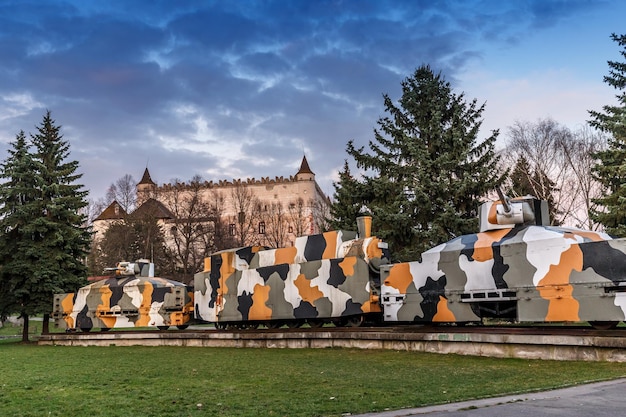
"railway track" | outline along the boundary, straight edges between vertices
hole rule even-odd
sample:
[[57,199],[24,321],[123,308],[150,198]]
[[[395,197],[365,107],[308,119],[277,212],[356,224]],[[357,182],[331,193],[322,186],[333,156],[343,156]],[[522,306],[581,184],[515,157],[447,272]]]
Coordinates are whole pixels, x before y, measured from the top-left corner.
[[42,345],[73,346],[137,346],[235,347],[242,348],[344,348],[401,350],[497,357],[511,357],[532,359],[607,361],[626,362],[626,327],[610,330],[597,330],[590,327],[576,326],[410,326],[343,328],[332,327],[288,329],[218,330],[210,327],[198,326],[183,330],[153,331],[125,331],[54,333],[41,336],[38,343]]
[[389,333],[406,334],[415,333],[447,333],[458,334],[462,333],[473,334],[547,335],[564,336],[576,336],[580,337],[593,336],[622,338],[626,337],[626,327],[607,330],[601,330],[585,325],[567,326],[515,325],[497,326],[493,325],[479,326],[412,325],[396,326],[387,326],[337,327],[332,326],[324,327],[276,328],[234,329],[217,329],[209,325],[199,325],[183,330],[173,329],[169,330],[157,330],[152,328],[98,331],[61,333],[50,333],[51,336],[62,334],[69,335],[128,334],[138,335],[147,334],[196,334],[206,332],[224,334],[285,334],[296,333],[300,334],[331,333]]

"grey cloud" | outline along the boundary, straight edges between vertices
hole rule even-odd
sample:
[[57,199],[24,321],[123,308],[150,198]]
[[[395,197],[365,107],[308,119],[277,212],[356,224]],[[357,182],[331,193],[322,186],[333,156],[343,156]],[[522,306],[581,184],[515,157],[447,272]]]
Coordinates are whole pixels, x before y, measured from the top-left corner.
[[[80,160],[84,180],[95,196],[105,194],[107,185],[128,173],[139,179],[147,163],[156,181],[167,182],[174,178],[185,181],[200,173],[207,179],[228,179],[228,172],[246,176],[293,175],[304,150],[317,178],[327,178],[344,163],[346,142],[353,138],[359,146],[366,145],[383,110],[382,93],[399,98],[401,80],[422,64],[430,64],[454,84],[459,71],[479,59],[485,40],[503,45],[523,38],[524,34],[593,6],[575,0],[570,10],[559,2],[534,1],[517,4],[495,1],[452,1],[306,0],[173,2],[60,0],[35,2],[3,2],[0,6],[0,108],[13,105],[5,98],[12,94],[31,95],[33,104],[21,107],[0,121],[1,137],[11,141],[19,130],[32,131],[48,107],[72,144],[72,156]],[[231,167],[219,168],[224,163],[216,149],[227,140],[242,146],[245,154],[235,155]],[[163,136],[186,142],[185,149],[165,148],[158,137]],[[199,133],[197,123],[207,122],[208,134]],[[333,191],[327,179],[322,189]]]

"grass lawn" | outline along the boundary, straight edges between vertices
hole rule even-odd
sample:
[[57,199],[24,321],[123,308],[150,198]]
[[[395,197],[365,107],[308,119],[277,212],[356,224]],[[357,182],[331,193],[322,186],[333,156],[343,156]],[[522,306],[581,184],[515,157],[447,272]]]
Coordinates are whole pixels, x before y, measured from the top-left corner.
[[419,406],[564,386],[625,376],[626,364],[498,359],[392,351],[339,349],[252,349],[161,347],[67,347],[24,345],[12,340],[1,340],[0,345],[0,416],[7,416],[255,416],[336,416]]

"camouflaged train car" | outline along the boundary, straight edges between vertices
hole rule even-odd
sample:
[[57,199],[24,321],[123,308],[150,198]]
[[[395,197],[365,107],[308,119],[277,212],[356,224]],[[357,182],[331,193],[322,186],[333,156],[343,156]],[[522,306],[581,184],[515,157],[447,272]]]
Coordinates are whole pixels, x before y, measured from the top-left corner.
[[115,275],[108,277],[103,277],[95,282],[79,289],[76,293],[56,294],[54,297],[52,317],[56,326],[71,331],[78,329],[88,331],[96,327],[104,331],[113,328],[146,327],[155,327],[164,330],[174,325],[181,329],[186,328],[193,316],[192,294],[185,285],[179,282],[154,276],[154,264],[147,261],[137,261],[136,263],[122,262],[114,268],[106,268]]
[[480,233],[462,236],[424,252],[420,261],[386,265],[381,268],[381,294],[385,322],[427,322],[452,323],[479,322],[486,317],[498,317],[524,322],[576,322],[587,321],[599,328],[609,328],[624,320],[626,313],[626,239],[614,239],[603,233],[549,226],[546,202],[529,197],[509,200],[500,194],[500,201],[486,203],[481,206]]
[[295,247],[272,249],[256,246],[220,251],[206,258],[204,271],[194,275],[194,293],[195,317],[201,321],[215,323],[218,328],[232,327],[245,328],[263,324],[269,327],[289,326],[295,328],[307,322],[314,327],[330,322],[340,325],[357,325],[370,315],[380,315],[379,295],[380,283],[380,265],[389,262],[387,245],[377,238],[370,235],[371,217],[358,218],[359,236],[354,232],[336,231],[296,238]]

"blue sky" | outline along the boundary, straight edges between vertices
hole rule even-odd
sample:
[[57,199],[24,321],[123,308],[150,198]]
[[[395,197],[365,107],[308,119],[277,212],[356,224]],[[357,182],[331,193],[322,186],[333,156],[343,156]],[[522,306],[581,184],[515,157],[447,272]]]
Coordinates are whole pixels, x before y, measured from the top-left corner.
[[508,126],[516,122],[549,117],[576,130],[587,122],[587,112],[615,102],[615,91],[601,81],[608,71],[607,60],[620,60],[619,50],[610,33],[626,34],[626,1],[511,0],[427,1],[344,0],[182,1],[0,0],[0,157],[5,160],[7,147],[19,131],[33,132],[48,108],[71,147],[71,158],[80,161],[81,182],[94,200],[103,196],[109,185],[127,173],[138,179],[147,165],[155,182],[187,181],[197,174],[208,180],[294,175],[304,153],[324,192],[333,194],[332,183],[347,157],[345,150],[348,139],[367,146],[378,118],[384,115],[383,92],[398,100],[401,81],[424,63],[443,73],[456,92],[486,103],[481,140],[493,129],[500,129],[502,147]]

